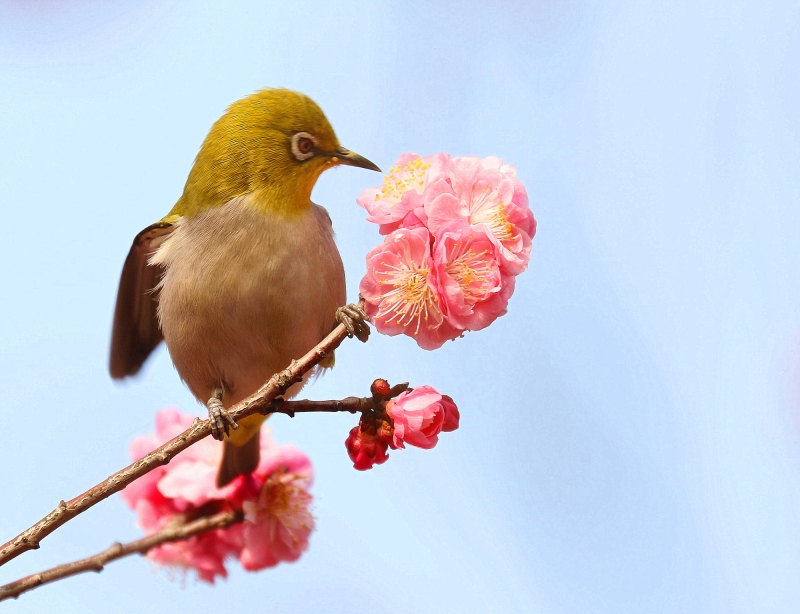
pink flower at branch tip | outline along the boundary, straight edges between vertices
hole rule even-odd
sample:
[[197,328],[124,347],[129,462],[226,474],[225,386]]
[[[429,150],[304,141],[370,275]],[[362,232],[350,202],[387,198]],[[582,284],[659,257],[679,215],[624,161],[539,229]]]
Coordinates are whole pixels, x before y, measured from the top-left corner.
[[517,177],[513,166],[496,157],[480,158],[470,156],[451,158],[447,153],[421,158],[415,154],[403,154],[385,178],[383,187],[365,190],[356,201],[370,213],[368,220],[380,225],[380,232],[388,237],[367,255],[367,272],[359,287],[366,301],[366,310],[379,332],[390,335],[405,334],[414,338],[423,349],[435,349],[466,331],[483,329],[507,312],[507,305],[515,287],[515,277],[527,268],[536,224],[524,186]]
[[[245,569],[253,571],[275,565],[282,561],[294,561],[307,549],[309,536],[314,527],[314,521],[309,510],[312,498],[308,490],[313,480],[313,471],[309,458],[292,446],[277,446],[266,429],[262,429],[260,443],[261,460],[253,474],[239,477],[221,490],[215,487],[215,478],[222,452],[222,445],[210,439],[202,440],[179,454],[167,465],[150,472],[124,489],[121,494],[126,503],[136,511],[140,525],[148,536],[175,521],[188,521],[224,510],[239,510],[245,513],[245,522],[223,529],[216,529],[183,541],[165,544],[149,551],[147,557],[162,565],[195,570],[201,580],[213,583],[217,576],[227,577],[226,558],[238,558]],[[131,446],[131,457],[137,460],[192,426],[195,417],[168,408],[156,416],[156,433],[148,437],[136,437]]]
[[442,395],[430,386],[424,385],[402,393],[388,403],[386,409],[394,424],[393,438],[391,444],[392,449],[404,448],[406,443],[425,449],[433,448],[438,442],[439,432],[456,430],[459,425],[460,415],[451,397]]

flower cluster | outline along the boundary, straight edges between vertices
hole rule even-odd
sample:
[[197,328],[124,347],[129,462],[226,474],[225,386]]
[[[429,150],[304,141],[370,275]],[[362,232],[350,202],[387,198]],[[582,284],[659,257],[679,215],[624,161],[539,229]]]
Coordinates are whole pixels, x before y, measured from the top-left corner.
[[[222,511],[237,510],[244,513],[245,521],[223,529],[214,529],[186,540],[162,545],[149,551],[147,556],[156,563],[196,571],[200,579],[212,583],[217,576],[226,577],[225,558],[238,558],[244,568],[253,571],[276,565],[282,561],[296,561],[308,547],[308,539],[315,522],[309,510],[312,498],[308,491],[313,479],[313,470],[309,459],[295,447],[275,445],[267,429],[261,429],[260,462],[252,474],[239,477],[222,489],[215,488],[215,478],[223,447],[209,438],[198,442],[175,457],[168,465],[155,469],[129,485],[121,493],[124,500],[138,515],[139,526],[149,535],[162,529],[177,519],[188,521]],[[133,460],[138,460],[190,427],[196,417],[167,408],[156,416],[156,433],[148,437],[137,437],[131,444],[130,452]]]
[[[451,397],[439,393],[430,386],[424,385],[403,392],[383,404],[383,411],[363,415],[358,425],[351,430],[345,444],[349,455],[356,469],[363,470],[371,469],[375,464],[383,464],[388,458],[388,448],[397,449],[405,448],[405,443],[425,449],[433,448],[438,442],[438,435],[442,432],[454,431],[459,427],[460,414]],[[373,387],[373,395],[377,385],[386,381],[377,379]]]
[[527,268],[536,224],[524,186],[516,177],[514,167],[497,158],[451,157],[445,154],[424,157],[409,153],[401,156],[390,170],[381,188],[365,190],[356,201],[369,213],[368,220],[378,224],[386,240],[367,254],[367,273],[360,283],[360,291],[366,302],[366,311],[379,332],[391,335],[404,334],[414,337],[423,349],[435,349],[466,331],[483,329],[506,311],[508,301],[514,290],[514,278]]

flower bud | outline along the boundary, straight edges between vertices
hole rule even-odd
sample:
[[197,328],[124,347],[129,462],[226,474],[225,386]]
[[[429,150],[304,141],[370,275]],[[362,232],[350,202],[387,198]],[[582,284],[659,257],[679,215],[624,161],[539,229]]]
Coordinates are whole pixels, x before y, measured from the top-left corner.
[[378,397],[387,397],[390,393],[390,386],[387,380],[380,378],[373,381],[370,390],[372,395]]
[[355,469],[362,471],[370,469],[376,464],[383,464],[388,458],[387,450],[389,444],[376,434],[370,434],[360,429],[360,425],[352,428],[345,442],[349,457],[353,461]]

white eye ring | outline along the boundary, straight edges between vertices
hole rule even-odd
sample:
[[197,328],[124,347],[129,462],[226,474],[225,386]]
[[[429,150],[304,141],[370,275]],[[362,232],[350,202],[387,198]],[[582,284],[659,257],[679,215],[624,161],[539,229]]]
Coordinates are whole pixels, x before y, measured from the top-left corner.
[[291,149],[294,156],[301,161],[306,160],[313,156],[315,152],[313,150],[305,152],[301,151],[299,144],[302,139],[308,139],[316,146],[318,142],[314,136],[306,132],[298,132],[292,136],[291,143]]

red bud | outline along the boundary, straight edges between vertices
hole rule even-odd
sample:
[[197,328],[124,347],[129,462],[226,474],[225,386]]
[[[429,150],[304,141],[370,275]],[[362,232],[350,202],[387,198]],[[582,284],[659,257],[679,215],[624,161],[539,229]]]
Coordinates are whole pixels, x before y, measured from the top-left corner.
[[374,380],[371,386],[370,390],[373,396],[380,397],[384,397],[390,395],[390,386],[387,380],[381,378]]

